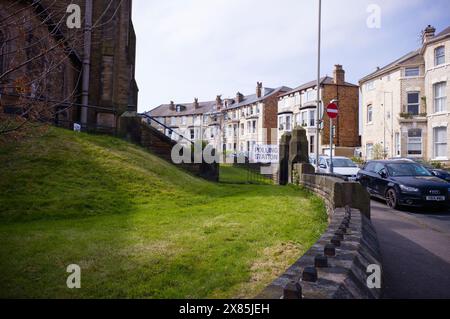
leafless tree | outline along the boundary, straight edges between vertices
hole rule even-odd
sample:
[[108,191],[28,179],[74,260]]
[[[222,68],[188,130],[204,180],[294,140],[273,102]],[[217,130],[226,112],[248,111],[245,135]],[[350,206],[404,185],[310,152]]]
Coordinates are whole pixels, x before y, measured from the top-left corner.
[[[66,12],[68,6],[75,1],[49,0],[45,1],[33,0],[2,0],[0,4],[0,137],[21,135],[29,126],[66,118],[73,110],[74,105],[79,106],[80,93],[80,84],[82,72],[81,59],[79,55],[79,49],[83,47],[84,21],[82,17],[81,29],[72,31],[67,29],[66,24],[70,14]],[[120,1],[119,6],[123,0],[111,0],[98,20],[93,23],[91,30],[102,26],[109,21],[104,21],[104,15],[114,1]]]

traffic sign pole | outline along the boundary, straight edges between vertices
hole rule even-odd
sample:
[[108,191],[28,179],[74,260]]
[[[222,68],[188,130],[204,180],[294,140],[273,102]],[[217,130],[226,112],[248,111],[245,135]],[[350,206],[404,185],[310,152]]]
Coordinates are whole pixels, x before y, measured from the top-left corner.
[[333,120],[330,116],[330,174],[332,174],[334,173],[333,156]]
[[333,101],[328,105],[327,109],[327,113],[330,119],[330,128],[329,126],[330,134],[330,140],[329,138],[330,146],[330,174],[334,174],[333,155],[333,119],[338,117],[338,106]]

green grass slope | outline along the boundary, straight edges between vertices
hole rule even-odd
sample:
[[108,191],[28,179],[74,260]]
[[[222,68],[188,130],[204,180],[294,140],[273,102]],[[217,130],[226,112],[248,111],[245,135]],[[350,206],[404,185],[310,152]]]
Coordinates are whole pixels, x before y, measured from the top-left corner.
[[[251,297],[283,271],[315,242],[326,227],[326,216],[323,203],[317,198],[299,188],[258,185],[235,185],[210,183],[194,177],[154,156],[143,149],[112,137],[93,136],[52,128],[43,136],[0,146],[0,298],[24,297],[43,298],[187,298]],[[82,289],[69,290],[66,285],[66,267],[71,264],[78,264],[82,270]]]

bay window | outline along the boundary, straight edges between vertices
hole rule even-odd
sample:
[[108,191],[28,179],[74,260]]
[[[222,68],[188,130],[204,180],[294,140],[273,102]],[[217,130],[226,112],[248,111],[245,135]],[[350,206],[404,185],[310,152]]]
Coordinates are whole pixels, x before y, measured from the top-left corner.
[[434,128],[433,132],[434,144],[434,156],[436,159],[441,158],[447,158],[448,156],[447,131],[447,127],[436,127],[438,128]]
[[421,156],[422,154],[422,142],[423,144],[422,135],[422,130],[420,129],[410,129],[408,132],[408,156]]
[[310,112],[309,110],[309,125],[310,127],[314,127],[316,123],[316,118],[315,120],[316,112],[315,110],[311,110]]
[[447,107],[446,105],[447,101],[446,94],[446,82],[442,82],[434,84],[433,88],[434,94],[434,111],[435,113],[442,112],[446,111]]

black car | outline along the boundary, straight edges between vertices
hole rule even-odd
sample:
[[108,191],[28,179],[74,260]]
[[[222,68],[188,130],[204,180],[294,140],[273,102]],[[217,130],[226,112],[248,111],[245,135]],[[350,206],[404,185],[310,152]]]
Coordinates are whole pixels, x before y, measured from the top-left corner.
[[415,162],[422,165],[427,169],[435,176],[448,182],[450,182],[450,172],[446,170],[442,169],[438,169],[427,163],[422,161],[423,160],[417,159],[406,158],[404,159],[391,159],[394,160],[405,160],[413,162]]
[[406,160],[388,160],[384,161],[369,161],[358,174],[358,179],[361,184],[366,187],[371,196],[385,199],[387,203],[390,207],[395,209],[401,206],[415,206],[419,207],[428,206],[444,206],[449,207],[450,199],[450,183],[447,182],[435,176],[422,165]]

